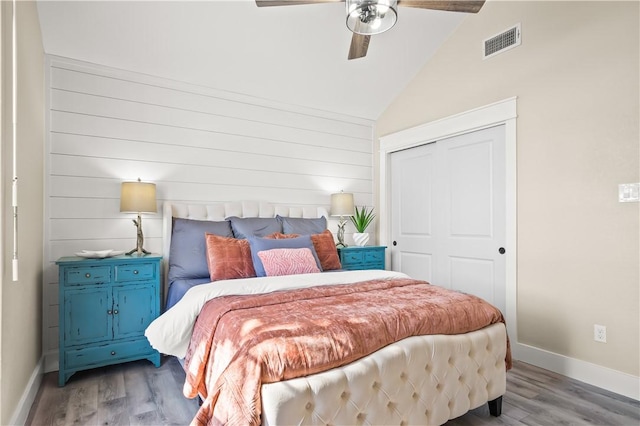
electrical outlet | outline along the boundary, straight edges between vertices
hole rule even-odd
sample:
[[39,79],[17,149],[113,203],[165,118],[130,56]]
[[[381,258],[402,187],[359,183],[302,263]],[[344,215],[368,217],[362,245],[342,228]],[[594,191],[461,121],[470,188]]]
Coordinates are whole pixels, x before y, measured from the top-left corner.
[[598,342],[606,343],[606,326],[602,325],[594,324],[594,339],[597,343]]

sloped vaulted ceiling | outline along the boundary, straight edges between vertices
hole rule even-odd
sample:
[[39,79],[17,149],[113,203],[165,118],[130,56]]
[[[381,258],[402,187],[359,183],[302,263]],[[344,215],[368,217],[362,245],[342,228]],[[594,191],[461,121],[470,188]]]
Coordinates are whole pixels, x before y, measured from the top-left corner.
[[274,100],[375,120],[468,14],[405,8],[400,8],[398,23],[390,31],[372,38],[366,58],[348,61],[347,56],[351,35],[345,24],[345,8],[343,3],[259,8],[250,0],[227,1],[68,1],[39,1],[38,6],[44,45],[46,53]]

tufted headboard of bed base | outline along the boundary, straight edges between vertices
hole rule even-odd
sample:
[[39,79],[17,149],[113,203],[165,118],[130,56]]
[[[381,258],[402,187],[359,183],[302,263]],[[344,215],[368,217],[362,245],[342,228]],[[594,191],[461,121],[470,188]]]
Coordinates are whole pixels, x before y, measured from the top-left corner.
[[183,218],[197,220],[220,221],[232,216],[243,217],[274,217],[278,215],[283,217],[302,218],[319,218],[323,216],[330,220],[329,213],[325,206],[304,206],[306,207],[279,205],[257,201],[241,201],[233,202],[202,204],[196,204],[164,202],[163,209],[163,223],[162,227],[163,243],[164,287],[164,292],[166,296],[167,275],[173,222],[173,218]]

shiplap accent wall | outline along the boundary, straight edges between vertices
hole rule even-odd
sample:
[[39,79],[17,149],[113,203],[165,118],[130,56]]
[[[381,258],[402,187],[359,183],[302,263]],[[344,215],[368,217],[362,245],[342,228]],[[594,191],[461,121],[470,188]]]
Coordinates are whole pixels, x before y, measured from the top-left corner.
[[373,206],[372,121],[169,80],[51,56],[47,60],[47,111],[44,284],[44,336],[45,368],[49,371],[57,369],[58,325],[58,296],[56,259],[84,249],[93,250],[106,249],[127,250],[135,247],[134,215],[119,213],[120,182],[139,178],[157,184],[158,215],[142,215],[146,249],[158,253],[162,252],[161,205],[164,200],[197,203],[251,200],[302,206],[323,205],[329,208],[330,194],[337,191],[353,192],[358,205]]

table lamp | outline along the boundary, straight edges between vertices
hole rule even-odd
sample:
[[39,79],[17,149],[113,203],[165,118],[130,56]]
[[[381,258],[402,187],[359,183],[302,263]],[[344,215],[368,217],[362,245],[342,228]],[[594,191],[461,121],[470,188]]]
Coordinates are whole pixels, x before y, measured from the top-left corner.
[[341,191],[340,193],[331,194],[331,216],[339,216],[338,231],[337,236],[338,242],[335,246],[340,247],[348,247],[344,242],[344,228],[347,222],[344,218],[344,216],[353,216],[354,212],[354,199],[352,193],[345,193]]
[[120,212],[127,213],[137,213],[137,220],[133,218],[133,222],[137,229],[137,246],[126,254],[131,256],[135,251],[138,255],[145,254],[149,254],[149,252],[143,248],[144,239],[142,229],[142,222],[141,213],[157,213],[156,192],[156,185],[152,183],[142,182],[138,178],[138,181],[130,182],[123,182],[121,186],[120,207]]

